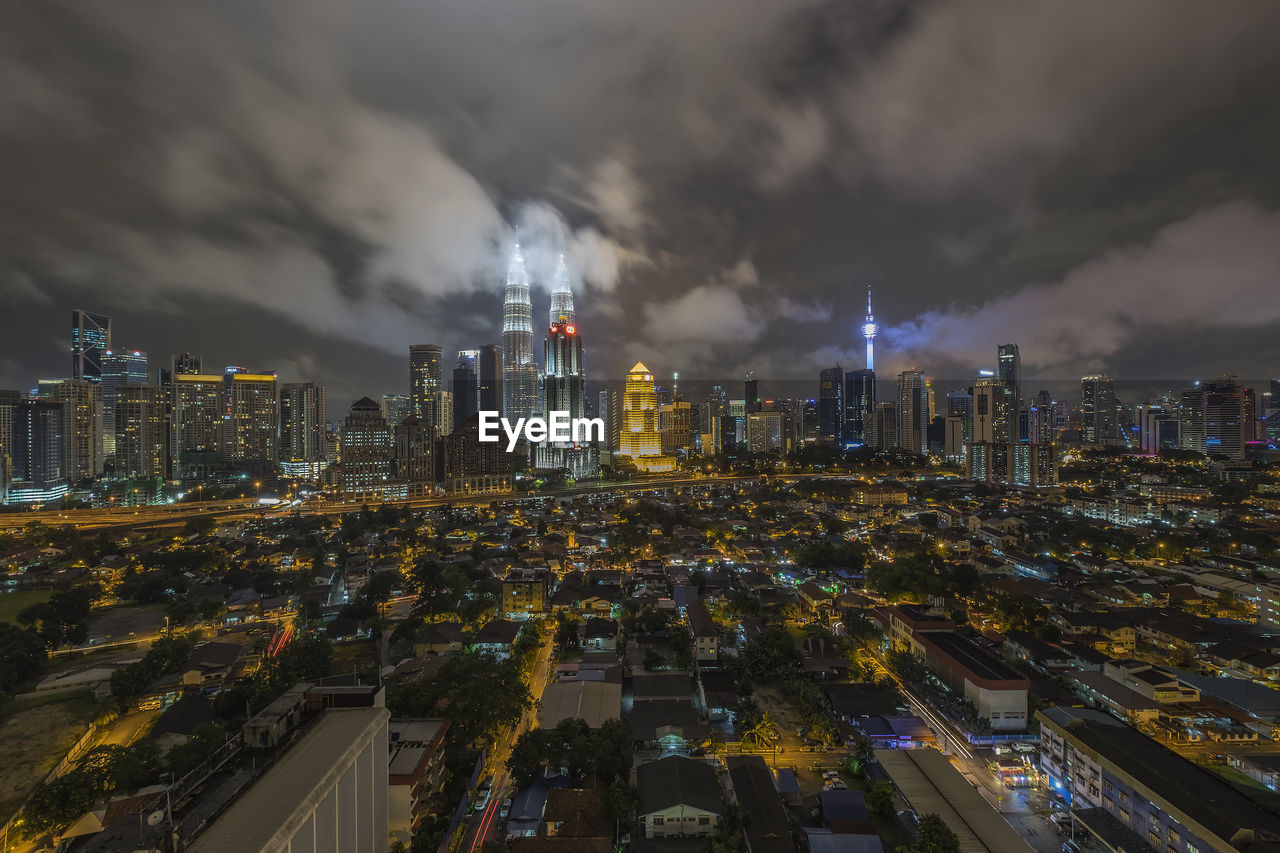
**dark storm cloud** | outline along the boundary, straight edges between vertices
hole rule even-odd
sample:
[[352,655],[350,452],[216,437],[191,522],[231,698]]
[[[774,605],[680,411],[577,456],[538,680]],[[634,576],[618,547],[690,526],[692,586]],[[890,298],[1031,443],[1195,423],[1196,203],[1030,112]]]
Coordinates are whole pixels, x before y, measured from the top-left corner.
[[[0,304],[5,335],[5,376],[64,370],[63,315],[72,302],[116,314],[121,337],[156,352],[196,348],[357,390],[403,391],[399,357],[409,343],[437,339],[448,349],[497,341],[506,247],[519,224],[536,280],[545,283],[561,249],[570,256],[595,376],[617,376],[639,357],[664,374],[806,376],[835,359],[860,364],[856,326],[869,283],[886,326],[881,365],[957,375],[991,360],[996,342],[1018,339],[1029,368],[1055,374],[1107,367],[1124,375],[1132,341],[1178,341],[1174,371],[1276,369],[1278,246],[1274,40],[1280,8],[1269,4],[1170,5],[1147,0],[1105,5],[979,1],[925,4],[710,0],[402,3],[287,0],[206,4],[10,4],[0,16]],[[1187,328],[1210,334],[1248,328],[1272,344],[1244,350],[1187,346]],[[18,327],[56,316],[38,336]]]

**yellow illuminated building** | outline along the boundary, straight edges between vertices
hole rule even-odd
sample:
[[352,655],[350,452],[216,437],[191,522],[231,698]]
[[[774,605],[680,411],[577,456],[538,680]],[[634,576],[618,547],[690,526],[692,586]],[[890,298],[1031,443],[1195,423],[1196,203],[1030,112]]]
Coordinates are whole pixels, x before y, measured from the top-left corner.
[[653,374],[643,363],[637,363],[627,375],[622,406],[622,424],[617,455],[620,462],[629,463],[644,472],[657,473],[673,471],[677,467],[675,458],[663,455],[659,419],[659,412]]

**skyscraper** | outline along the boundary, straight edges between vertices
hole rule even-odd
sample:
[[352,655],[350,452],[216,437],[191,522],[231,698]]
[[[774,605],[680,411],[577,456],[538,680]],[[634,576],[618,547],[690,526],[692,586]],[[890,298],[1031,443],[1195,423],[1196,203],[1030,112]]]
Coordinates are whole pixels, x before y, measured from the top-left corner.
[[386,494],[392,476],[393,462],[390,430],[378,404],[366,396],[352,403],[342,428],[339,486],[344,496],[354,499],[378,497]]
[[279,455],[281,460],[305,462],[318,462],[323,460],[325,455],[325,438],[327,427],[327,392],[325,386],[310,382],[306,383],[288,383],[281,385],[279,401],[280,412],[279,421],[280,440],[279,445]]
[[576,325],[576,314],[574,305],[572,288],[564,254],[560,253],[557,268],[555,272],[549,312],[549,325],[553,326],[559,323],[571,325]]
[[406,419],[393,428],[395,449],[394,456],[394,490],[396,497],[419,497],[434,493],[434,437],[429,425],[410,414]]
[[897,446],[897,438],[898,418],[896,406],[893,402],[877,402],[872,413],[868,435],[866,443],[873,447],[878,451],[886,451]]
[[898,417],[897,446],[912,453],[928,453],[928,413],[924,374],[917,370],[908,370],[899,374],[897,410]]
[[1018,417],[1021,407],[1021,367],[1019,350],[1016,343],[998,345],[998,358],[997,373],[1000,383],[1000,392],[995,399],[995,409],[993,423],[993,431],[997,442],[1013,443],[1019,440]]
[[961,427],[961,444],[966,444],[973,440],[973,427],[974,395],[967,390],[961,389],[946,393],[947,417],[960,419]]
[[1050,392],[1046,390],[1042,390],[1036,393],[1033,403],[1029,409],[1029,427],[1028,440],[1034,444],[1052,444],[1056,437],[1056,432],[1053,427],[1053,401]]
[[966,430],[969,442],[993,443],[995,439],[995,420],[998,401],[1002,392],[1002,385],[998,380],[988,377],[977,379],[972,388],[971,426]]
[[754,372],[749,372],[744,382],[745,416],[758,412],[762,410],[762,401],[759,392],[758,380],[756,378]]
[[213,374],[184,374],[172,375],[171,398],[171,431],[170,452],[175,464],[174,473],[177,478],[189,478],[202,460],[207,460],[222,453],[222,429],[225,407],[225,385],[223,377]]
[[475,360],[459,358],[458,366],[454,368],[452,378],[453,409],[452,414],[452,430],[457,431],[478,412],[477,396],[478,390],[478,379],[474,370]]
[[104,432],[104,453],[108,458],[115,453],[116,425],[116,387],[122,384],[133,384],[146,383],[148,379],[148,360],[145,351],[127,350],[109,350],[103,353],[101,360],[101,376],[100,383],[102,388]]
[[439,419],[437,408],[437,392],[441,390],[441,346],[434,344],[416,344],[409,347],[410,363],[410,413],[426,424],[435,425]]
[[872,310],[872,290],[868,286],[867,303],[867,312],[861,332],[866,340],[866,370],[874,371],[874,355],[873,342],[878,330]]
[[874,370],[866,369],[848,372],[845,376],[845,422],[843,432],[845,445],[869,443],[870,423],[871,415],[876,403],[876,382]]
[[[544,371],[541,384],[543,395],[541,410],[543,417],[549,419],[553,411],[568,412],[571,419],[584,418],[586,413],[585,381],[582,340],[575,322],[575,310],[572,291],[564,258],[562,254],[556,273],[552,297],[551,322],[544,346]],[[599,448],[592,445],[554,444],[546,442],[535,448],[534,463],[537,468],[567,469],[575,477],[593,476],[598,472]]]
[[653,375],[643,363],[637,363],[627,375],[622,407],[622,420],[617,457],[622,461],[629,462],[641,471],[654,472],[675,470],[675,459],[662,455],[661,437],[658,419],[659,415]]
[[123,383],[116,386],[113,424],[116,472],[120,477],[145,478],[164,477],[168,450],[167,408],[163,392],[159,387],[143,383]]
[[479,350],[477,364],[477,380],[478,386],[477,403],[479,410],[500,411],[505,401],[504,370],[504,351],[500,346],[490,344],[482,346]]
[[71,346],[72,362],[72,378],[98,382],[102,375],[102,355],[111,348],[111,322],[110,317],[85,311],[81,309],[73,309],[72,314]]
[[100,374],[95,382],[85,379],[39,379],[39,397],[61,403],[66,410],[63,422],[64,437],[63,444],[66,455],[64,470],[71,482],[98,477],[103,473],[103,417],[101,379]]
[[[408,395],[396,394],[382,394],[381,403],[383,413],[392,428],[412,414],[412,406],[411,399]],[[282,411],[284,390],[283,386],[281,390],[282,398]]]
[[1113,445],[1117,439],[1116,426],[1116,404],[1113,379],[1101,374],[1082,377],[1082,440],[1087,445]]
[[264,473],[273,469],[279,454],[277,378],[274,373],[250,373],[239,367],[228,367],[224,375],[226,408],[223,436],[223,453],[228,459],[259,463]]
[[844,371],[840,365],[820,371],[819,382],[818,413],[818,441],[825,444],[841,445],[844,439],[845,403],[844,398],[845,382]]
[[533,327],[529,277],[520,245],[516,241],[507,273],[504,297],[502,355],[502,414],[514,423],[519,418],[528,418],[537,411],[537,368],[533,354]]
[[68,487],[65,417],[69,408],[58,401],[39,399],[21,400],[13,406],[12,429],[12,478],[5,493],[5,502],[12,504],[42,503],[65,495]]
[[1214,382],[1203,385],[1203,416],[1204,452],[1236,459],[1244,457],[1247,418],[1245,399],[1245,391],[1237,376],[1228,375]]

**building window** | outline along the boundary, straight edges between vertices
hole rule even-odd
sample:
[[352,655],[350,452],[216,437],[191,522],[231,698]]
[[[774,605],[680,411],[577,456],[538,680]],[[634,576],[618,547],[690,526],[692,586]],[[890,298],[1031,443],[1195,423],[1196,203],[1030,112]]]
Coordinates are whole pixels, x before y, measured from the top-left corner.
[[710,826],[710,818],[707,816],[700,816],[698,819],[698,826]]
[[660,826],[664,824],[664,818],[661,816],[655,816],[653,819],[653,824],[656,826]]

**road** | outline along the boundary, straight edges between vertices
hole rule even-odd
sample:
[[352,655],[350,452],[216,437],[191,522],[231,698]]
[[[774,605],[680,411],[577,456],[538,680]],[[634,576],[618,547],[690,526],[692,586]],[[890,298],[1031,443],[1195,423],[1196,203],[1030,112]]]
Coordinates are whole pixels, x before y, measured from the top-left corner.
[[531,667],[529,687],[532,703],[516,724],[500,733],[495,746],[489,753],[482,778],[493,775],[491,795],[483,812],[471,811],[467,817],[467,827],[462,843],[458,849],[467,853],[477,853],[488,838],[496,836],[501,840],[501,831],[504,821],[500,814],[502,801],[514,793],[506,767],[506,761],[516,740],[520,734],[536,725],[538,708],[542,694],[550,678],[550,659],[553,646],[553,627],[547,626],[537,655]]

